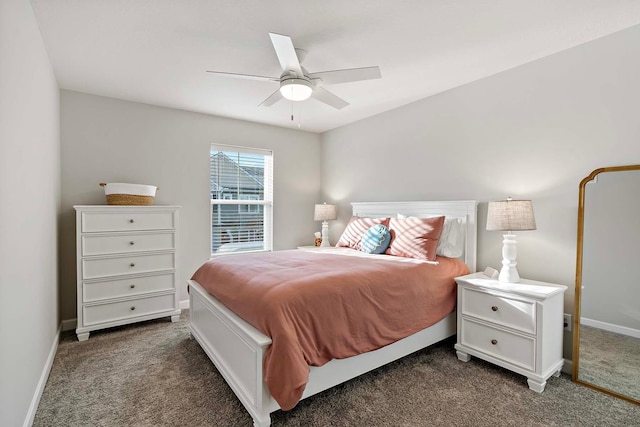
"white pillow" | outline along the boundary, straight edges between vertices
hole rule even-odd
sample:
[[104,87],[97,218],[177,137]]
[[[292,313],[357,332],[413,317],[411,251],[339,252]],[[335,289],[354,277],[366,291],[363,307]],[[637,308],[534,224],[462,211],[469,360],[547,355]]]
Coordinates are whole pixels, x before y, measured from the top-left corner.
[[[465,233],[464,224],[461,218],[455,218],[445,217],[445,219],[442,231],[436,251],[436,255],[452,258],[458,258],[462,256],[464,251],[464,247]],[[406,215],[400,213],[396,214],[398,219],[407,219]]]

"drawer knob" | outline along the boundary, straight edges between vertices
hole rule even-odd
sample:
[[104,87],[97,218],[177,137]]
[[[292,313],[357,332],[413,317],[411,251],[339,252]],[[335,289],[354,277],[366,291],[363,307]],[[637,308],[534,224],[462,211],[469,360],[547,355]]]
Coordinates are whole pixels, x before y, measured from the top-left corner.
[[495,312],[496,311],[498,311],[498,307],[497,306],[493,306],[492,305],[491,310]]
[[130,241],[129,243],[130,245],[134,245],[136,243],[134,241]]
[[130,267],[135,267],[135,263],[130,263]]
[[135,306],[133,306],[129,309],[132,311],[136,310],[135,309]]
[[129,221],[130,223],[134,223],[134,219],[130,219]]
[[492,346],[493,345],[497,345],[497,340],[493,339],[491,341]]
[[136,288],[135,287],[135,284],[131,284],[130,287],[132,289]]

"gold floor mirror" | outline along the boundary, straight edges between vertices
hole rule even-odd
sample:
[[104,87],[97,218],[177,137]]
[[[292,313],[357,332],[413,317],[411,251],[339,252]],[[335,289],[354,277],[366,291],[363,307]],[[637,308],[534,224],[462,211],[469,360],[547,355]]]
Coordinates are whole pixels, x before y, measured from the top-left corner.
[[576,282],[575,297],[573,355],[573,381],[640,405],[640,275],[637,270],[640,263],[640,165],[598,168],[580,182],[579,193]]

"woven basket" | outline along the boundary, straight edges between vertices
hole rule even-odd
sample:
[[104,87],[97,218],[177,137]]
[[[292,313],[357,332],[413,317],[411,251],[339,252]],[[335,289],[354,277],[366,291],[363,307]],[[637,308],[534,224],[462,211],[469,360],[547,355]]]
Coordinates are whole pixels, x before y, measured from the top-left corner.
[[100,186],[104,187],[104,189],[108,205],[123,205],[138,206],[153,205],[157,188],[154,186],[134,184],[110,183],[100,183]]
[[154,201],[154,197],[150,196],[146,196],[123,194],[112,194],[110,195],[106,195],[107,203],[109,205],[147,205],[153,205]]

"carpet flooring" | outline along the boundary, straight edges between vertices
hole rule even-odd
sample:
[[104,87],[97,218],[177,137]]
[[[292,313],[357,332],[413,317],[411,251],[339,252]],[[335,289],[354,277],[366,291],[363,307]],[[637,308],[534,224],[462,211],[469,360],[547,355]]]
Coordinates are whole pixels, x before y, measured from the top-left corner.
[[580,324],[580,352],[579,379],[633,398],[640,401],[640,351],[640,339]]
[[[635,405],[572,383],[569,377],[551,378],[543,395],[528,390],[524,377],[474,358],[468,363],[458,362],[453,347],[454,341],[449,339],[305,400],[288,412],[278,411],[272,414],[272,426],[602,426],[640,426],[640,406]],[[189,338],[185,313],[178,322],[170,323],[166,318],[93,333],[88,341],[78,342],[73,333],[65,333],[60,342],[53,366],[35,417],[33,426],[252,426],[252,420],[195,340]]]

